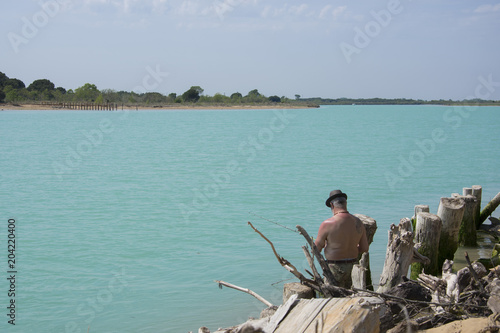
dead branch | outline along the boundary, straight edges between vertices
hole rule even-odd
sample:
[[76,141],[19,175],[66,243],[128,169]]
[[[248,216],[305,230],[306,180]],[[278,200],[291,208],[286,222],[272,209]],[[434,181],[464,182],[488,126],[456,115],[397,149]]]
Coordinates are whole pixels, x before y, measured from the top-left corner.
[[331,285],[335,285],[336,284],[335,279],[332,272],[330,270],[328,265],[326,261],[317,248],[315,244],[312,240],[308,234],[306,230],[299,225],[296,226],[296,227],[300,234],[303,235],[311,249],[313,254],[317,260],[321,267],[324,275],[327,280],[327,283]]
[[303,251],[311,269],[313,273],[313,278],[314,276],[315,281],[317,281],[321,280],[321,277],[318,272],[314,264],[314,261],[308,250],[306,246],[302,246]]
[[400,297],[384,293],[380,293],[373,291],[355,288],[352,290],[363,293],[367,293],[378,296],[383,298],[396,300],[401,302],[416,303],[414,304],[429,305],[448,306],[455,305],[452,303],[440,303],[434,302],[422,301],[407,299]]
[[281,265],[295,276],[303,283],[315,289],[316,290],[320,291],[319,287],[316,282],[307,278],[298,271],[295,266],[290,263],[289,261],[282,257],[278,255],[272,242],[253,226],[251,222],[247,222],[255,232],[256,232],[269,243],[278,261]]
[[484,288],[482,284],[479,280],[479,278],[470,261],[467,250],[465,253],[465,258],[468,265],[469,270],[473,278],[478,285],[481,292],[484,292]]
[[489,216],[493,213],[500,204],[500,191],[485,207],[482,211],[481,211],[479,220],[476,226],[478,228],[486,219]]
[[247,293],[253,296],[263,303],[268,307],[270,307],[274,305],[268,301],[261,296],[249,289],[240,287],[220,280],[215,280],[214,282],[218,283],[221,290],[223,285],[224,286],[240,291]]
[[[278,255],[272,242],[253,226],[251,222],[247,222],[252,228],[256,232],[270,244],[273,251],[279,263],[286,269],[299,279],[301,283],[325,295],[325,297],[343,297],[352,294],[352,292],[346,289],[339,287],[326,283],[320,278],[319,280],[315,281],[307,278],[297,270],[295,266],[291,264],[288,260]],[[328,272],[333,278],[333,275],[330,271],[327,264],[326,266]]]

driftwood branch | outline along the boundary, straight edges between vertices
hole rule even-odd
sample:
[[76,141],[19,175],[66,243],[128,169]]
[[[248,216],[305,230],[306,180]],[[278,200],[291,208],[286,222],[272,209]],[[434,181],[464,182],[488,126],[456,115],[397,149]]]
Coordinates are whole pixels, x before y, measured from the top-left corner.
[[[279,263],[286,269],[299,279],[301,283],[307,286],[312,288],[317,291],[323,293],[327,297],[343,297],[352,294],[352,291],[324,282],[321,278],[317,272],[316,273],[315,280],[307,279],[303,274],[298,271],[296,267],[283,257],[279,256],[272,242],[253,226],[251,222],[247,222],[255,232],[256,232],[269,243]],[[329,269],[327,264],[323,258],[323,262],[326,267],[326,272],[324,271],[325,275],[329,273],[333,279],[333,275]],[[313,242],[313,252],[315,248],[318,255],[319,253],[316,247]],[[311,268],[314,270],[314,262]],[[308,237],[307,233],[301,228],[307,236]],[[312,242],[309,237],[310,242],[307,243],[311,244]],[[316,279],[317,275],[320,279]]]
[[268,307],[270,307],[274,305],[268,301],[261,296],[249,289],[240,287],[220,280],[215,280],[214,282],[218,283],[221,290],[223,285],[224,286],[240,291],[250,294],[263,303]]
[[311,249],[313,254],[317,260],[320,265],[327,280],[328,284],[332,285],[336,285],[335,279],[332,272],[331,272],[327,263],[323,256],[322,256],[320,252],[305,229],[299,225],[296,226],[296,227],[300,234],[303,235]]
[[453,303],[441,303],[424,301],[414,300],[404,298],[384,293],[381,293],[373,291],[355,288],[353,288],[353,290],[358,292],[367,293],[378,296],[383,298],[396,300],[402,302],[414,303],[416,304],[429,305],[450,306],[455,304]]
[[302,283],[315,289],[316,290],[320,291],[318,285],[312,280],[307,278],[297,270],[295,266],[290,263],[289,261],[282,257],[278,255],[274,246],[273,243],[258,230],[253,226],[251,222],[248,222],[248,225],[264,239],[269,243],[279,263],[286,269],[299,279]]
[[318,272],[315,265],[314,266],[314,261],[306,246],[302,246],[303,251],[310,267],[311,267],[315,281],[320,281],[321,279],[321,277]]
[[500,204],[500,191],[485,207],[481,212],[477,226],[477,228],[485,221],[487,217],[491,215]]
[[465,253],[465,258],[470,272],[473,278],[478,285],[481,292],[484,292],[484,288],[480,280],[470,261],[469,256],[467,250]]

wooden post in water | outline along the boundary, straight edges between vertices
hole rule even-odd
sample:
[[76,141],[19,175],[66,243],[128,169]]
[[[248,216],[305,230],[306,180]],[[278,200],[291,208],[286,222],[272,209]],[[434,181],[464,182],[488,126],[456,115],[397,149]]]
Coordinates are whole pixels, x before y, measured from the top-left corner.
[[[359,274],[361,276],[357,279],[363,279],[364,275],[364,281],[367,290],[373,290],[373,284],[371,276],[371,272],[369,260],[369,251],[364,256],[364,260],[360,261],[360,265],[354,265],[353,272],[352,270],[353,282],[356,278],[354,276]],[[357,217],[362,221],[366,231],[369,246],[373,241],[374,235],[377,229],[377,225],[375,220],[368,216],[360,214],[352,214]]]
[[474,215],[474,220],[476,225],[476,229],[480,229],[479,228],[481,224],[479,221],[480,219],[481,206],[482,194],[482,187],[479,185],[473,185],[472,188],[472,195],[476,197],[477,202],[476,209]]
[[407,275],[409,267],[412,261],[414,245],[413,240],[413,234],[411,224],[411,220],[408,218],[402,218],[398,226],[392,224],[389,231],[389,237],[384,266],[380,279],[379,287],[377,290],[378,293],[383,293],[402,282],[402,277]]
[[430,212],[429,207],[429,205],[425,205],[421,204],[422,205],[416,205],[414,208],[414,214],[411,220],[412,222],[413,231],[417,230],[416,229],[416,220],[418,213],[423,212]]
[[430,274],[436,276],[440,273],[440,266],[438,266],[438,253],[440,237],[442,226],[442,222],[439,216],[426,212],[419,212],[416,219],[415,238],[416,246],[418,253],[429,258],[431,263],[427,264],[418,262],[411,264],[411,279],[416,280],[423,269],[426,274]]
[[464,195],[460,196],[460,195],[453,197],[462,199],[465,203],[464,212],[462,220],[459,231],[459,245],[470,246],[477,246],[477,240],[476,227],[475,216],[477,204],[477,200],[476,197],[470,194],[465,194],[466,193],[472,193],[472,189],[464,190]]
[[458,247],[459,231],[465,208],[465,201],[459,198],[441,198],[437,213],[437,215],[441,218],[442,226],[439,244],[439,251],[438,266],[441,267],[446,259],[452,260],[454,259],[454,255]]

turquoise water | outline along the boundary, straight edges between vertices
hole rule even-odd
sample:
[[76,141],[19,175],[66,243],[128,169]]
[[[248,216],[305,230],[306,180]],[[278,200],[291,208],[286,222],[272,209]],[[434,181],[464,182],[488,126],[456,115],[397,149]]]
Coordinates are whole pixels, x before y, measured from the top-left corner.
[[[475,184],[483,186],[483,207],[499,190],[500,107],[473,108],[430,106],[330,106],[317,109],[295,110],[193,110],[109,112],[95,111],[0,111],[0,247],[3,251],[0,275],[0,306],[3,310],[0,330],[7,328],[14,332],[186,332],[205,326],[214,329],[243,322],[250,316],[258,316],[264,305],[249,295],[226,288],[220,291],[214,280],[222,280],[253,290],[275,304],[280,304],[283,283],[291,282],[291,275],[278,264],[268,244],[246,224],[249,220],[272,241],[279,253],[299,268],[307,267],[301,248],[304,242],[300,235],[264,220],[257,215],[292,228],[299,223],[315,237],[319,223],[331,215],[324,203],[330,190],[340,188],[349,195],[349,211],[371,216],[377,220],[378,230],[370,250],[372,271],[376,285],[383,266],[389,226],[404,217],[412,217],[414,204],[428,204],[435,213],[440,198]],[[8,222],[10,218],[16,219],[16,326],[8,325],[9,288],[7,260]]]

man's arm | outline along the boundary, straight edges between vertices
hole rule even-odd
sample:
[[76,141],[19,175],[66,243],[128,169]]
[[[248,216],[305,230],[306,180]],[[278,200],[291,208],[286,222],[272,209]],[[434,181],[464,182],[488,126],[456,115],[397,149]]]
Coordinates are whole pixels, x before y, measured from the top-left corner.
[[324,222],[320,225],[317,237],[315,241],[315,244],[318,249],[318,250],[320,253],[325,246],[327,235],[325,223]]

